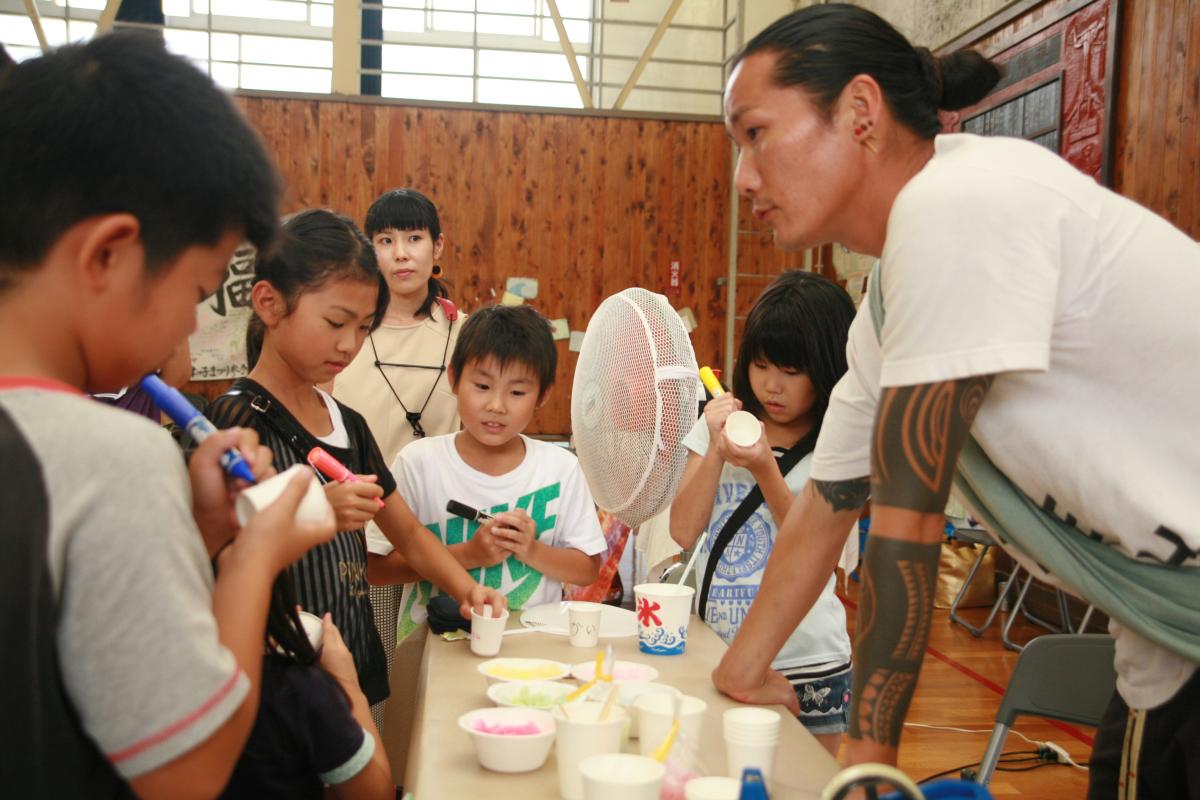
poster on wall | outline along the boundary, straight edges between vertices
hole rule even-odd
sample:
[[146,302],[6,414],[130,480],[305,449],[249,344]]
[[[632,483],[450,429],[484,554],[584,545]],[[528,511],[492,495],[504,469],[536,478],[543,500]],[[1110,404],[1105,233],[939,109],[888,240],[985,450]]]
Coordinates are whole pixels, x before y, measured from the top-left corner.
[[197,315],[197,330],[189,338],[193,381],[233,379],[247,375],[245,336],[247,324],[251,314],[250,291],[252,287],[256,250],[247,242],[236,249],[220,288],[200,304]]

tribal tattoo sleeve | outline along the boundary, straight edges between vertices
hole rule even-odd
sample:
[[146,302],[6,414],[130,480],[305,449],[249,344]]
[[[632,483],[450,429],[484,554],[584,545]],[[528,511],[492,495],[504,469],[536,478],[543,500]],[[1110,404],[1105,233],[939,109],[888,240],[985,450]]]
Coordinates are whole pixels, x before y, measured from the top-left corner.
[[[870,739],[883,746],[897,747],[927,644],[941,543],[919,543],[914,537],[872,536],[864,558],[861,604],[856,645],[850,732],[853,738]],[[875,504],[926,514],[942,514],[948,496],[955,463],[976,413],[991,383],[990,375],[927,385],[886,389],[881,401],[872,442],[872,498]]]

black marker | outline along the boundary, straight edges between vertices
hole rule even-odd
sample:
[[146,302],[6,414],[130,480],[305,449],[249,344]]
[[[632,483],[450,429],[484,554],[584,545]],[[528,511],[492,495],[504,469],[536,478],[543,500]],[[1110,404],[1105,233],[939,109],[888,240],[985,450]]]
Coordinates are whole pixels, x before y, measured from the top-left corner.
[[446,506],[446,511],[457,516],[482,523],[494,519],[493,515],[483,511],[478,510],[460,502],[453,500],[449,500]]

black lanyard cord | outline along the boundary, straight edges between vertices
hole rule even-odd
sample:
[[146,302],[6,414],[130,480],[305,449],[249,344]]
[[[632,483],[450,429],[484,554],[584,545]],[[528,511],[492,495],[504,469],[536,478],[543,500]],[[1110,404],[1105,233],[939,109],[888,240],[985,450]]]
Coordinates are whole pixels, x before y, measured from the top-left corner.
[[[448,325],[441,364],[437,366],[381,362],[373,338],[373,333],[368,336],[374,356],[374,365],[405,414],[406,418],[413,430],[414,437],[422,438],[427,435],[421,424],[421,418],[428,405],[442,375],[446,370],[446,360],[454,321],[450,320]],[[384,366],[436,370],[438,374],[435,377],[420,410],[414,412],[407,408],[383,369]]]

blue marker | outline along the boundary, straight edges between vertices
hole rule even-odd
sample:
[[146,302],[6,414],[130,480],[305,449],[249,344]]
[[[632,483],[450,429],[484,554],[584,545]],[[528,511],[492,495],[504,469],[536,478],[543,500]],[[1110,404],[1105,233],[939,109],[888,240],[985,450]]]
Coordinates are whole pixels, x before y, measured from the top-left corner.
[[[141,380],[140,385],[154,400],[157,405],[177,424],[184,428],[194,441],[198,443],[218,432],[217,428],[194,407],[179,391],[163,382],[156,374],[149,374]],[[228,474],[252,484],[256,482],[249,466],[236,449],[229,449],[221,456],[220,465]]]

